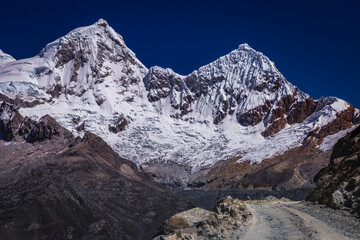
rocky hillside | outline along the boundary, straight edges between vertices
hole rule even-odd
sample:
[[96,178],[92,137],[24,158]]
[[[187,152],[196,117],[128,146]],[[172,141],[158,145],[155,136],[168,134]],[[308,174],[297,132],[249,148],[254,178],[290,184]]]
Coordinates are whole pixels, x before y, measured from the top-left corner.
[[67,130],[61,127],[54,119],[47,115],[36,121],[26,117],[22,117],[14,106],[3,102],[0,111],[0,178],[0,239],[149,239],[164,220],[176,213],[190,208],[187,203],[156,183],[146,175],[138,171],[135,164],[118,156],[100,137],[88,132],[81,138],[76,138]]
[[360,127],[357,127],[354,131],[338,141],[334,147],[329,165],[321,170],[315,177],[316,187],[310,194],[307,199],[311,201],[315,201],[337,209],[342,209],[350,212],[360,218],[360,140]]
[[[147,69],[126,45],[122,38],[105,20],[101,19],[92,25],[75,29],[45,46],[36,57],[14,61],[0,62],[0,99],[22,106],[20,113],[36,120],[47,114],[76,136],[82,136],[88,131],[95,133],[107,142],[120,156],[133,162],[144,171],[152,175],[156,181],[178,188],[194,187],[206,185],[210,188],[241,186],[254,186],[286,189],[307,185],[317,171],[328,164],[325,160],[334,144],[360,119],[359,111],[350,104],[335,97],[326,97],[316,100],[289,82],[280,72],[269,58],[245,44],[241,44],[238,48],[186,76],[179,75],[172,70],[155,66]],[[311,156],[320,156],[318,161],[312,161]]]

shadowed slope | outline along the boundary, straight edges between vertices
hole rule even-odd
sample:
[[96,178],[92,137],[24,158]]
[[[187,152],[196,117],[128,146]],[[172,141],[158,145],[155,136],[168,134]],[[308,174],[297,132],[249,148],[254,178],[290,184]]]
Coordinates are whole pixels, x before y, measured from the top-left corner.
[[[188,208],[188,204],[152,181],[148,176],[138,171],[136,165],[120,157],[99,137],[87,132],[82,139],[70,137],[65,138],[56,134],[44,138],[31,144],[26,142],[8,142],[0,141],[1,167],[0,176],[1,180],[0,187],[0,236],[5,239],[143,239],[149,239],[162,221],[173,214]],[[48,116],[41,120],[42,128],[54,133],[64,131],[54,120]],[[32,130],[35,139],[46,136],[43,131],[36,131],[36,125]]]

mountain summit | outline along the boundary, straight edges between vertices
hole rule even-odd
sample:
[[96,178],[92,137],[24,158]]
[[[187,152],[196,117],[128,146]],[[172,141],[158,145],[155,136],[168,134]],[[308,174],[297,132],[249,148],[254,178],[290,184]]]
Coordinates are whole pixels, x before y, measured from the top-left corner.
[[[163,181],[177,181],[186,185],[197,173],[208,170],[219,162],[232,160],[232,166],[245,162],[256,163],[282,155],[292,149],[308,144],[318,151],[327,152],[348,129],[359,122],[359,111],[345,101],[332,97],[315,100],[287,81],[271,61],[263,54],[253,49],[247,44],[242,44],[235,50],[213,62],[198,69],[186,76],[179,75],[172,70],[155,66],[148,69],[137,59],[135,55],[126,45],[122,37],[113,30],[105,20],[102,19],[90,26],[78,28],[49,44],[36,56],[28,59],[0,63],[0,90],[2,99],[11,99],[22,107],[21,113],[38,119],[45,114],[49,114],[75,135],[83,135],[85,131],[91,131],[103,138],[120,156],[129,159]],[[307,180],[311,176],[303,176]]]

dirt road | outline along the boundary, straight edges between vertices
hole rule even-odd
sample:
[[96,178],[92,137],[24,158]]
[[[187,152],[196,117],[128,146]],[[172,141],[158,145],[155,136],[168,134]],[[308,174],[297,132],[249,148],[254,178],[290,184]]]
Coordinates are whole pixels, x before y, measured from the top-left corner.
[[309,203],[295,202],[287,202],[277,201],[275,202],[247,203],[253,215],[252,219],[247,226],[241,229],[236,235],[236,239],[296,239],[323,239],[325,240],[360,239],[360,221],[344,213]]

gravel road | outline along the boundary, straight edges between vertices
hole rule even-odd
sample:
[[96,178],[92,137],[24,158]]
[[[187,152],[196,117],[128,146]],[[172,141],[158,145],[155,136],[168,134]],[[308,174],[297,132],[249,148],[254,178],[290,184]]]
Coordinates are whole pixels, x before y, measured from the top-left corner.
[[246,203],[253,215],[252,219],[247,226],[239,230],[236,235],[236,239],[278,239],[326,239],[330,240],[349,239],[360,239],[360,221],[352,217],[345,213],[309,203],[289,201],[291,202],[275,201],[273,202],[252,202]]

